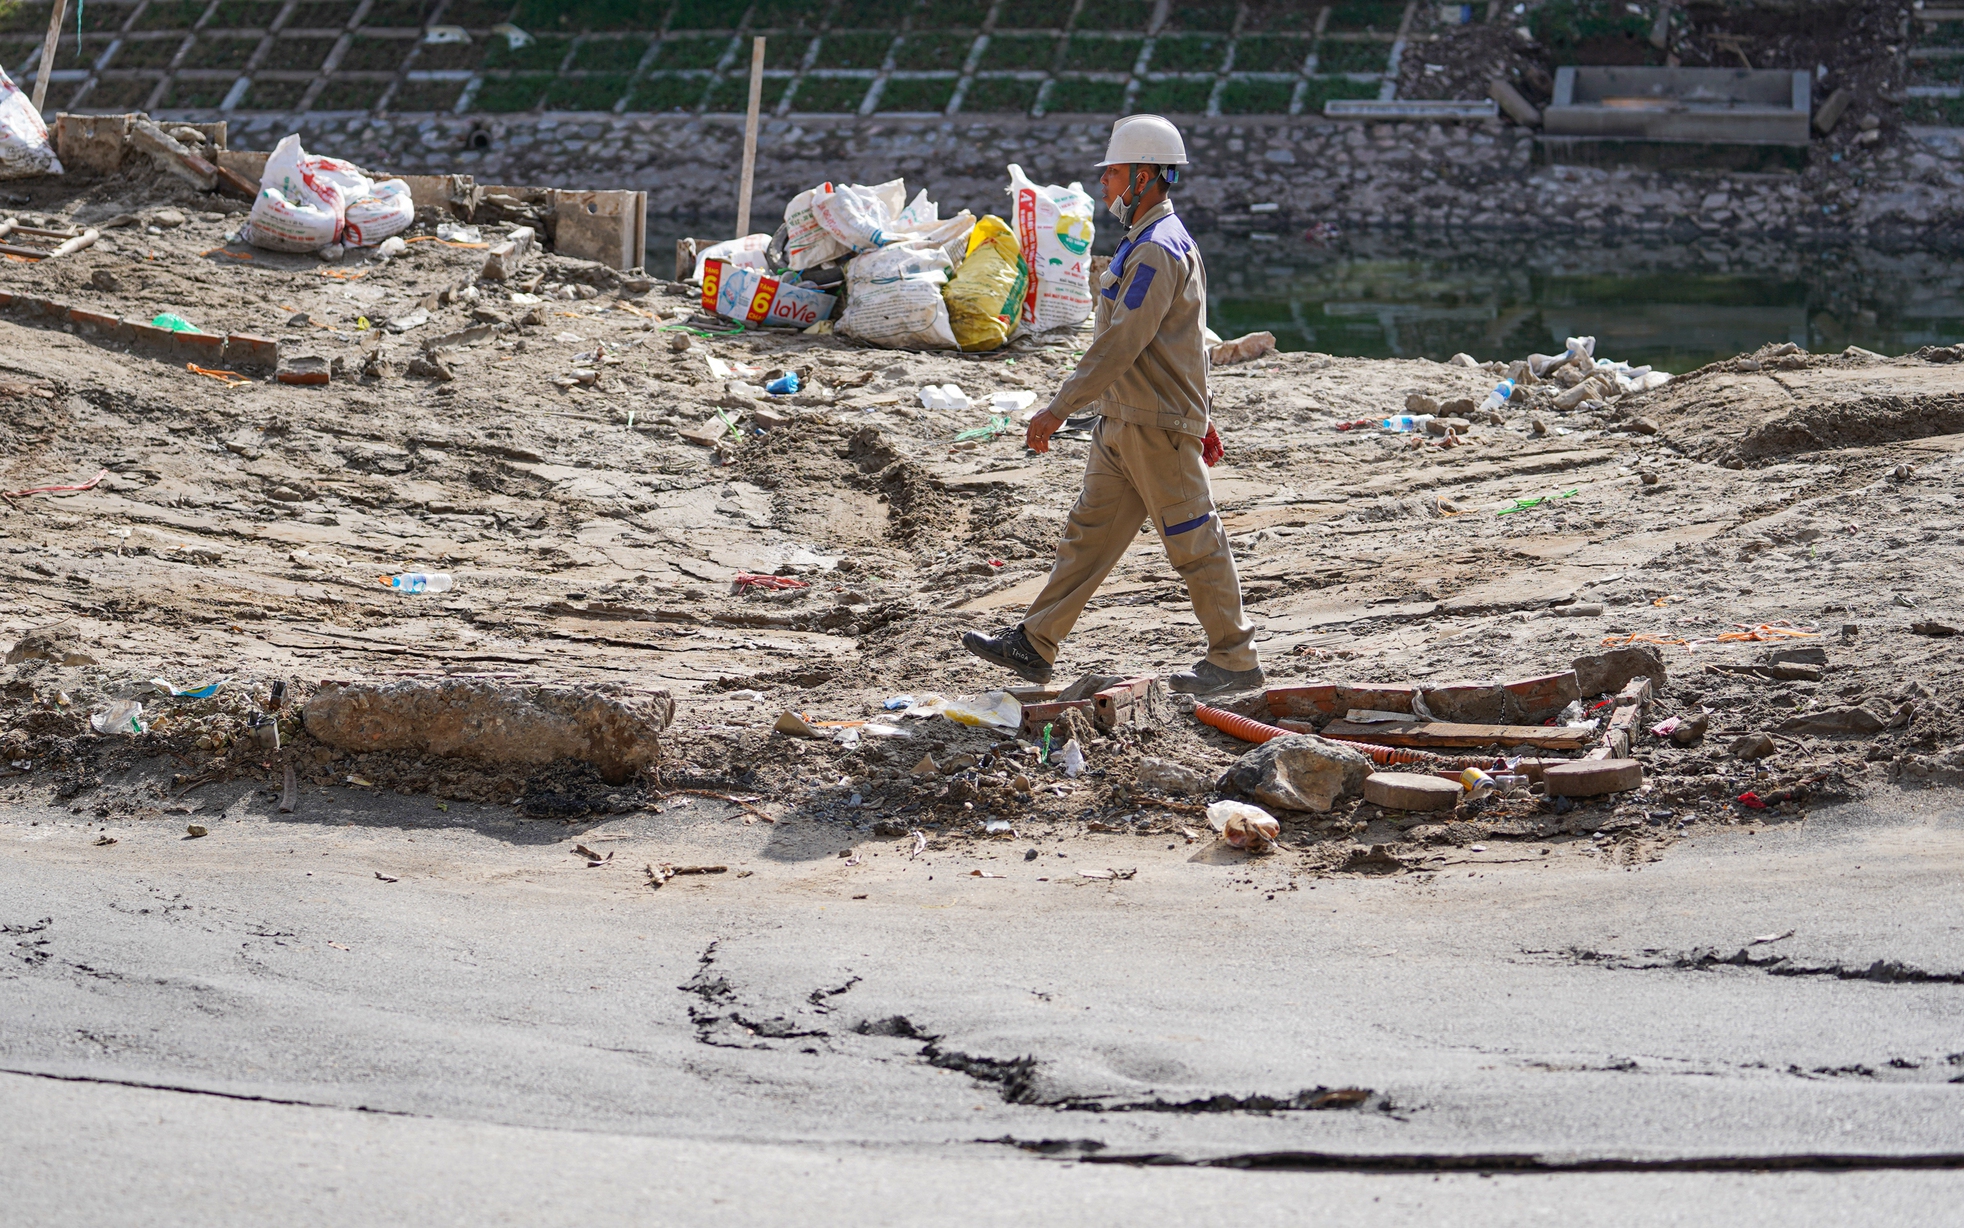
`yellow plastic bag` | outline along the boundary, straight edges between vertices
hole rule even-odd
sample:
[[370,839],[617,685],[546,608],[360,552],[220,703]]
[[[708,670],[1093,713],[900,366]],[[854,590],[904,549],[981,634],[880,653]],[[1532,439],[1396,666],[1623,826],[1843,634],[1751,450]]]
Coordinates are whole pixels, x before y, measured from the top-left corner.
[[962,351],[972,352],[995,350],[1004,344],[1013,330],[1027,286],[1027,271],[1014,232],[1004,220],[992,215],[983,217],[971,230],[967,257],[943,291],[954,335]]

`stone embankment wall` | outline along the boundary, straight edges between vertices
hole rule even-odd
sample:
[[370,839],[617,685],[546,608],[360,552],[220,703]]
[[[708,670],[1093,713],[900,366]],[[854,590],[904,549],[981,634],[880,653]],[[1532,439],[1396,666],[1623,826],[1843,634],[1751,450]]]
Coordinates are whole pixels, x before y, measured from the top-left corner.
[[[1325,220],[1349,228],[1406,227],[1529,234],[1570,232],[1691,236],[1712,231],[1803,238],[1910,238],[1964,243],[1964,129],[1904,129],[1889,140],[1832,153],[1817,147],[1801,171],[1654,170],[1546,164],[1533,133],[1505,124],[1365,124],[1310,117],[1185,120],[1193,163],[1181,195],[1186,210],[1212,225],[1282,232]],[[297,125],[309,149],[407,173],[473,173],[480,182],[646,190],[651,218],[667,219],[666,230],[695,220],[727,227],[735,209],[742,126],[723,117],[549,113],[506,121],[481,117],[303,117]],[[950,210],[1001,211],[1006,203],[1004,165],[1016,161],[1038,182],[1090,181],[1109,130],[1109,120],[1088,118],[891,119],[769,120],[760,139],[754,228],[770,229],[790,196],[819,182],[877,182],[902,175]],[[233,122],[234,148],[269,148],[293,123],[257,117]],[[1270,203],[1278,210],[1251,214],[1249,206]]]

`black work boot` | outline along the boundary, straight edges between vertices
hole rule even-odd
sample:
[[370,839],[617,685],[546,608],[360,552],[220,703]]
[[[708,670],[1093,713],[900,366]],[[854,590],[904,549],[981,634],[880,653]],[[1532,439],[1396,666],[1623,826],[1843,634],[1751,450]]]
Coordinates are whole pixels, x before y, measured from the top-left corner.
[[1250,690],[1262,687],[1266,680],[1264,672],[1259,666],[1245,671],[1229,671],[1204,658],[1190,670],[1175,673],[1167,680],[1172,691],[1194,695],[1209,695]]
[[1029,642],[1022,627],[1019,623],[992,636],[975,631],[964,632],[961,643],[971,653],[985,660],[1012,670],[1026,680],[1037,683],[1048,683],[1052,674],[1052,665],[1043,659]]

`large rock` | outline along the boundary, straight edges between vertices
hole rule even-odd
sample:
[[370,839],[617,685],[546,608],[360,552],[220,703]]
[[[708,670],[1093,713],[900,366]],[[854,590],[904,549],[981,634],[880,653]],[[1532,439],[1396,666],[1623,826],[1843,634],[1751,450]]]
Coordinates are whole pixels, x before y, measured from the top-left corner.
[[1200,772],[1179,763],[1162,758],[1148,757],[1142,759],[1134,784],[1148,792],[1169,796],[1180,796],[1204,792],[1209,788],[1209,778]]
[[303,716],[308,732],[326,744],[348,751],[411,750],[499,764],[544,764],[568,758],[594,763],[609,783],[619,783],[636,770],[653,767],[661,761],[658,736],[674,718],[674,701],[665,691],[638,694],[616,686],[521,685],[482,680],[409,680],[382,684],[327,684],[307,703]]
[[1315,735],[1294,735],[1271,740],[1245,754],[1220,780],[1221,790],[1239,793],[1273,808],[1301,811],[1328,811],[1336,801],[1358,796],[1371,770],[1371,761],[1361,753]]
[[1661,694],[1665,689],[1667,678],[1662,655],[1656,647],[1647,645],[1633,645],[1612,649],[1603,653],[1577,658],[1573,663],[1580,694],[1586,696],[1617,693],[1634,678],[1647,677],[1651,679],[1654,692]]
[[97,664],[96,658],[87,652],[71,624],[64,622],[30,630],[22,635],[5,657],[5,664],[10,665],[32,660],[45,660],[66,666],[75,666]]
[[1889,715],[1875,712],[1865,706],[1858,705],[1825,709],[1796,716],[1785,721],[1778,728],[1778,732],[1789,734],[1867,735],[1881,732],[1892,723]]

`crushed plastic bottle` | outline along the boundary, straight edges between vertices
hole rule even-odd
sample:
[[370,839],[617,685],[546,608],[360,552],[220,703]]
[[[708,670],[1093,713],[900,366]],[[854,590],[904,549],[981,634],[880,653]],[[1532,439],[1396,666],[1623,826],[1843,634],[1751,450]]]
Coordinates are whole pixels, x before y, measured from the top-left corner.
[[1511,397],[1515,387],[1513,380],[1503,379],[1487,396],[1479,407],[1482,412],[1491,411],[1506,403]]
[[1403,414],[1381,420],[1380,425],[1386,431],[1401,433],[1422,432],[1435,415],[1428,414]]
[[104,712],[92,715],[90,721],[92,728],[100,733],[133,736],[146,732],[146,727],[141,719],[143,708],[142,703],[132,700],[113,701]]
[[418,594],[428,592],[432,593],[448,591],[452,586],[452,577],[444,573],[401,573],[394,575],[378,577],[379,583],[384,587],[407,593]]

